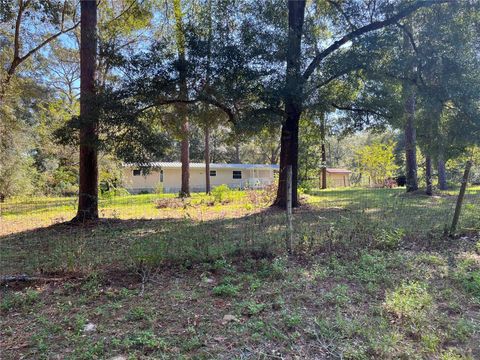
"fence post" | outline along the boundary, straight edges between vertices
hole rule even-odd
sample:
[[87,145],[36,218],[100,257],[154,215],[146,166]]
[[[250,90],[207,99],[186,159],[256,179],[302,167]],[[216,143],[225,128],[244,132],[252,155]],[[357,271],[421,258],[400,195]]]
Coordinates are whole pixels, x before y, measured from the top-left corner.
[[293,235],[292,212],[292,167],[290,164],[287,168],[287,180],[286,193],[287,191],[286,198],[286,209],[288,228],[288,232],[286,240],[286,249],[289,255],[292,253]]
[[464,198],[468,181],[470,170],[472,166],[472,161],[467,161],[464,173],[462,180],[460,191],[458,196],[454,215],[452,223],[450,230],[450,236],[453,236],[455,234],[458,223],[460,217],[462,205]]

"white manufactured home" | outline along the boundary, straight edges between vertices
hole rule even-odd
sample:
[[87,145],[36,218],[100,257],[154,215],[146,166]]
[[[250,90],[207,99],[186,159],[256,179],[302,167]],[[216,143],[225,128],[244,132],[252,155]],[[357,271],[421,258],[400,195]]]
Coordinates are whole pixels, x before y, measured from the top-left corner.
[[[159,189],[166,193],[179,193],[181,185],[181,162],[155,162],[148,164],[149,171],[145,172],[137,166],[131,165],[125,165],[124,170],[124,180],[125,186],[130,193],[134,193],[153,192]],[[209,175],[212,188],[224,184],[232,188],[261,188],[272,184],[274,180],[274,173],[279,170],[279,165],[251,164],[221,164],[211,163]],[[190,190],[193,192],[204,192],[206,188],[205,163],[190,163]]]

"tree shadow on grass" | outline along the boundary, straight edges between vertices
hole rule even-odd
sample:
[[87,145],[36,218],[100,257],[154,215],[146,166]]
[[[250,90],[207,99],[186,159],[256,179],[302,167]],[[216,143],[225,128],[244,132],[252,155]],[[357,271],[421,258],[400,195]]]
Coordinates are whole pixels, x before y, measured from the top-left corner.
[[[271,254],[283,254],[287,230],[285,212],[275,208],[267,208],[260,211],[246,214],[233,218],[221,217],[202,219],[189,218],[135,219],[124,220],[116,219],[102,219],[96,224],[76,225],[61,223],[41,228],[0,236],[0,267],[3,274],[22,273],[35,274],[41,272],[69,272],[74,271],[87,272],[96,270],[137,268],[144,266],[170,266],[174,264],[188,265],[197,262],[211,261],[218,258],[244,255],[255,256],[267,256]],[[325,251],[337,251],[342,254],[355,252],[360,248],[376,246],[377,236],[395,236],[397,229],[402,229],[403,233],[414,234],[411,238],[416,242],[423,234],[441,233],[445,224],[443,217],[447,208],[440,206],[429,207],[415,199],[401,202],[378,201],[367,204],[360,195],[350,197],[348,204],[332,201],[305,204],[294,212],[295,247],[299,252],[310,253]]]

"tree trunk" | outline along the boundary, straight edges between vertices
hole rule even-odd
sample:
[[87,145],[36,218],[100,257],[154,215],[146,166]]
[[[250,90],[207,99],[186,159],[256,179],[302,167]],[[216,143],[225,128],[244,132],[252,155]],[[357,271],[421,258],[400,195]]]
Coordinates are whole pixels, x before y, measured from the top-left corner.
[[327,171],[326,150],[325,142],[326,136],[326,131],[325,116],[326,115],[322,114],[321,121],[321,153],[322,167],[321,171],[322,177],[321,188],[326,190],[327,186]]
[[287,61],[285,96],[285,105],[286,121],[282,127],[281,138],[280,166],[279,183],[275,205],[285,208],[286,204],[287,182],[287,169],[290,165],[292,169],[292,207],[298,207],[298,196],[297,192],[298,184],[298,143],[299,121],[302,111],[302,94],[304,81],[301,75],[301,41],[303,30],[305,6],[305,1],[288,1],[288,23],[289,27],[288,38]]
[[[405,132],[406,169],[406,191],[410,192],[418,190],[417,166],[416,153],[416,132],[415,123],[416,101],[416,97],[414,85],[410,85],[406,80],[403,85],[403,97],[405,102],[404,107],[406,119],[404,132]],[[413,51],[410,40],[406,32],[404,35],[404,51],[409,54]],[[414,74],[416,72],[414,64],[409,64],[406,69],[406,72]]]
[[430,196],[433,195],[432,175],[432,165],[431,156],[427,154],[426,159],[425,169],[426,183],[426,194]]
[[210,134],[209,127],[207,124],[205,127],[205,147],[204,151],[205,169],[206,189],[206,194],[210,194],[211,190],[210,177],[210,157],[209,140]]
[[239,164],[241,163],[240,156],[240,145],[238,141],[235,141],[234,145],[235,149],[235,163]]
[[271,165],[272,164],[277,164],[278,160],[279,153],[280,147],[280,146],[278,143],[277,145],[274,149],[273,147],[272,149],[269,161]]
[[411,89],[411,92],[406,100],[405,107],[406,114],[405,139],[406,163],[406,184],[407,192],[418,191],[417,165],[416,154],[416,131],[414,122],[415,118],[415,95],[413,89]]
[[448,190],[445,161],[442,155],[440,155],[438,159],[438,181],[439,189],[442,190]]
[[[188,100],[188,89],[186,72],[185,37],[185,33],[183,25],[183,16],[181,4],[181,0],[174,0],[173,3],[176,26],[175,31],[178,55],[179,88],[179,98],[181,99]],[[189,197],[190,195],[189,179],[190,175],[189,166],[189,127],[187,109],[187,104],[179,104],[178,108],[181,124],[181,184],[180,197]]]
[[97,39],[96,29],[97,25],[97,1],[81,0],[81,32],[80,55],[80,116],[81,120],[80,135],[79,188],[79,199],[77,215],[72,221],[77,221],[82,222],[86,220],[93,220],[98,219],[98,158],[97,149],[98,135],[97,131],[98,115],[97,103],[95,105],[95,87],[96,65]]
[[[180,197],[190,197],[189,177],[190,179],[189,163],[190,159],[189,156],[189,127],[188,118],[185,113],[181,130],[182,135],[181,148],[181,186]],[[182,112],[186,112],[185,108]],[[180,106],[185,107],[183,104]]]

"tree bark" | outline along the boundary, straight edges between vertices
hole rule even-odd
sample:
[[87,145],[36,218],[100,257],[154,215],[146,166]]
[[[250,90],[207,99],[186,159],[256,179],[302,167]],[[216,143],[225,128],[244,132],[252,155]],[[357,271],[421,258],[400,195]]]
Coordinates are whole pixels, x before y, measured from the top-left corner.
[[425,169],[426,183],[426,194],[430,196],[433,195],[432,173],[432,163],[431,156],[427,154],[426,159]]
[[288,24],[289,28],[288,37],[287,62],[285,96],[285,106],[286,120],[282,127],[281,138],[280,167],[279,182],[276,200],[274,204],[280,207],[286,208],[287,182],[287,169],[290,165],[292,169],[292,184],[291,189],[292,207],[296,207],[299,205],[297,192],[298,184],[298,143],[299,121],[302,111],[302,95],[304,80],[301,74],[301,41],[303,30],[305,7],[305,1],[288,1]]
[[208,125],[206,125],[205,128],[205,146],[204,153],[205,169],[206,189],[206,194],[210,194],[211,190],[210,177],[210,153],[209,144],[210,130]]
[[[188,100],[187,70],[186,66],[185,43],[185,36],[183,24],[183,15],[181,5],[181,0],[174,0],[173,4],[176,26],[175,30],[178,55],[179,87],[179,98],[181,99]],[[190,176],[189,161],[189,126],[187,110],[187,105],[184,103],[178,105],[178,109],[181,123],[181,183],[180,197],[189,197],[190,193],[189,180]]]
[[238,141],[235,141],[234,145],[235,151],[235,163],[239,164],[241,163],[240,154],[240,145]]
[[[415,89],[413,85],[405,81],[403,85],[403,95],[405,103],[404,107],[406,119],[404,132],[405,132],[406,169],[406,192],[412,192],[418,190],[417,164],[416,155],[416,129],[415,124],[416,98]],[[413,51],[411,43],[408,34],[404,33],[404,49],[406,53]],[[406,73],[413,76],[416,72],[414,64],[409,64],[406,69]]]
[[442,190],[448,190],[445,161],[442,155],[440,155],[438,159],[438,165],[437,163],[438,171],[438,181],[439,189]]
[[81,32],[80,55],[80,117],[81,121],[80,130],[80,150],[79,173],[79,199],[77,215],[72,221],[78,221],[93,220],[98,219],[98,156],[97,149],[98,135],[97,131],[98,117],[98,110],[95,101],[96,58],[97,52],[97,5],[96,1],[86,0],[81,0]]
[[322,114],[321,121],[321,129],[320,127],[321,133],[321,153],[322,167],[321,171],[322,177],[321,188],[326,190],[327,186],[327,165],[325,140],[326,138],[326,131],[325,116],[326,115]]
[[184,119],[182,123],[182,127],[181,132],[182,132],[181,151],[181,186],[180,197],[190,197],[190,192],[189,181],[190,177],[189,160],[190,162],[189,153],[189,125],[187,116],[185,115]]
[[414,123],[415,117],[415,95],[412,89],[410,94],[407,99],[405,105],[406,115],[407,119],[405,129],[405,140],[406,162],[406,183],[407,193],[418,190],[417,166],[416,153],[416,131]]

